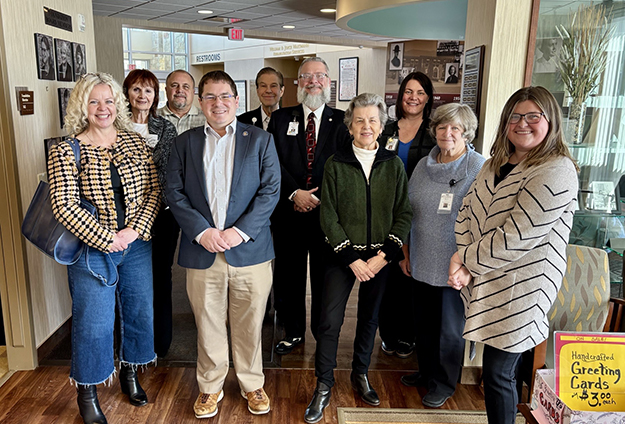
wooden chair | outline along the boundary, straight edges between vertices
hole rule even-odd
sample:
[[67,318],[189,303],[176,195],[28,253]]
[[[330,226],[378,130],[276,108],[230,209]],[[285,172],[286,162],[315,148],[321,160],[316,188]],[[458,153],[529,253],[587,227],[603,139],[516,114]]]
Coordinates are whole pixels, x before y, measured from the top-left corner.
[[625,307],[625,300],[618,298],[610,298],[610,301],[608,310],[608,314],[604,328],[602,332],[620,332],[623,321],[623,314]]

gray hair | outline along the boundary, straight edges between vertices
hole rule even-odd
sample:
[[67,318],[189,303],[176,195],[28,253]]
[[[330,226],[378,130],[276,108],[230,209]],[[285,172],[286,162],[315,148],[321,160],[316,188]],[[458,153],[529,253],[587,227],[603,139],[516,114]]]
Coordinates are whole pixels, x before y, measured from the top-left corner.
[[344,122],[348,129],[350,128],[353,120],[353,113],[356,108],[374,106],[378,108],[379,117],[381,126],[384,127],[388,118],[386,110],[386,105],[382,97],[376,94],[370,93],[362,93],[351,100],[347,109],[345,112]]
[[450,103],[439,106],[434,112],[430,119],[430,134],[436,139],[436,129],[440,124],[457,123],[463,127],[463,135],[466,143],[470,143],[474,140],[476,131],[478,126],[478,121],[476,115],[470,107],[466,105],[457,103]]
[[316,57],[310,57],[303,60],[298,69],[298,78],[304,65],[305,64],[311,62],[322,62],[326,69],[326,73],[330,74],[329,73],[329,68],[325,60],[320,57],[314,56]]

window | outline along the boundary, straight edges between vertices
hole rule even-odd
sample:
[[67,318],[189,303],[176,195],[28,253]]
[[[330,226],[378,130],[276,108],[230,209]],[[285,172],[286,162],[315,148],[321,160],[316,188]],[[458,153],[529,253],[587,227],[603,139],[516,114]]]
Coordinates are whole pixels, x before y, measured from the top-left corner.
[[[131,69],[147,69],[155,73],[159,79],[165,78],[168,73],[176,69],[183,69],[188,71],[188,37],[186,33],[182,33],[148,30],[133,28],[122,28],[125,73],[127,74]],[[164,72],[165,76],[161,76]]]

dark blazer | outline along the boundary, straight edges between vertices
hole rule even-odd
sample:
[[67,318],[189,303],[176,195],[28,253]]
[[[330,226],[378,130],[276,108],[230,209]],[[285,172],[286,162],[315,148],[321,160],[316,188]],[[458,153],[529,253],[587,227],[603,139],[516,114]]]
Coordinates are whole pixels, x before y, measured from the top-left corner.
[[[242,123],[253,125],[262,129],[263,129],[261,107],[259,106],[258,108],[244,113],[237,117],[237,120]],[[257,118],[254,122],[253,118]]]
[[[274,251],[269,227],[271,215],[279,198],[280,186],[280,167],[272,135],[255,127],[238,122],[236,128],[235,153],[230,200],[225,225],[225,229],[235,226],[250,237],[249,241],[225,252],[226,261],[232,266],[239,267],[254,265],[273,259]],[[204,127],[197,127],[185,132],[176,138],[172,147],[167,170],[166,196],[173,214],[182,229],[178,264],[186,268],[203,269],[209,268],[213,264],[216,254],[209,252],[194,240],[202,231],[215,227],[210,208],[203,159],[205,140]]]
[[[281,165],[282,179],[281,197],[278,209],[285,208],[293,212],[293,203],[287,199],[296,189],[306,189],[307,163],[306,157],[307,153],[305,135],[305,129],[307,122],[302,105],[278,109],[272,113],[267,131],[273,134]],[[350,136],[347,128],[343,122],[344,118],[344,112],[340,110],[331,108],[326,105],[323,112],[318,133],[312,172],[312,185],[320,189],[314,194],[321,199],[321,186],[325,162],[333,154],[343,146],[350,143]],[[287,135],[288,124],[294,121],[298,122],[298,133],[294,136]]]

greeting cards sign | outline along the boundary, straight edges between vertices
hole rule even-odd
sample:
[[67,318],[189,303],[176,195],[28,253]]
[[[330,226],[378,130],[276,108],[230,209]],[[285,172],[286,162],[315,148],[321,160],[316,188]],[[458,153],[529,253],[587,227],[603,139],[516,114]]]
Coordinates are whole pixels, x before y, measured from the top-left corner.
[[625,369],[625,334],[613,333],[589,333],[555,332],[556,385],[556,393],[569,408],[584,411],[625,411],[625,379],[623,373]]

